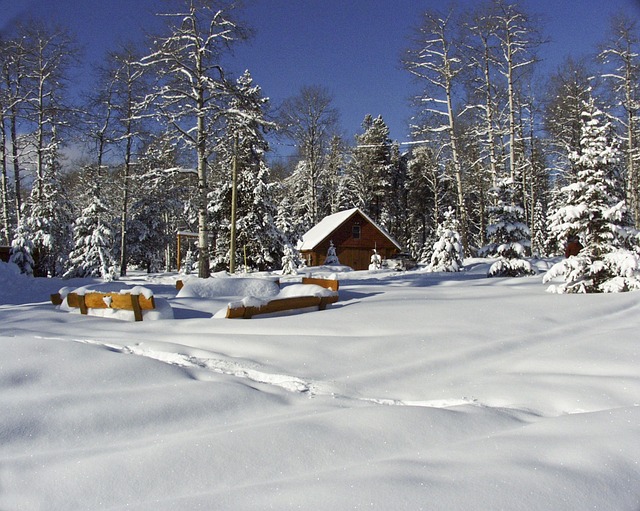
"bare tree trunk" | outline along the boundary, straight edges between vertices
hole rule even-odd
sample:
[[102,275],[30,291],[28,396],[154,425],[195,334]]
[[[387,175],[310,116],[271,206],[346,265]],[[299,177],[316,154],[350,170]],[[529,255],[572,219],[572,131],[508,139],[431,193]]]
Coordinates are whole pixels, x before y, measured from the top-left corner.
[[[197,149],[198,163],[197,167],[198,181],[198,232],[199,246],[198,275],[201,279],[210,277],[209,259],[207,211],[207,193],[208,189],[207,180],[206,134],[205,133],[204,114],[200,114],[197,119]],[[201,89],[198,101],[198,111],[204,112],[204,102],[203,93]],[[235,257],[235,254],[230,254],[230,257]]]
[[[11,146],[12,144],[11,156],[14,178],[15,206],[16,222],[19,226],[21,218],[22,197],[21,182],[21,175],[19,161],[19,145],[17,137],[17,118],[18,114],[16,101],[14,101],[11,106],[9,123],[10,121]],[[21,81],[19,77],[16,80],[16,90],[19,91],[21,87]],[[11,80],[9,74],[7,74],[7,85],[9,89],[11,86]]]
[[11,231],[9,219],[9,197],[8,190],[7,167],[7,158],[6,156],[7,140],[4,115],[0,115],[0,128],[1,132],[0,149],[2,152],[1,160],[2,170],[1,183],[2,205],[2,214],[3,230],[2,228],[4,243],[5,245],[9,245],[11,236]]
[[451,85],[448,83],[446,92],[450,140],[452,153],[452,161],[455,175],[457,196],[458,216],[460,224],[460,231],[461,239],[465,252],[468,252],[468,226],[467,213],[464,195],[464,189],[462,175],[462,167],[459,156],[457,137],[455,131],[455,120],[452,102]]

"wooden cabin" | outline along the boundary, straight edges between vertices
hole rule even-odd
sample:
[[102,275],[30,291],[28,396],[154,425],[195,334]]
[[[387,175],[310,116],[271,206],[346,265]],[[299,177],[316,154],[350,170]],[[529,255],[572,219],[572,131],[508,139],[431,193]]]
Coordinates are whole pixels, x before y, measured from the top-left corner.
[[304,235],[297,247],[308,266],[319,266],[324,264],[331,242],[334,246],[341,265],[349,266],[355,270],[364,270],[368,269],[375,248],[384,260],[402,251],[401,247],[384,229],[379,226],[369,217],[357,208],[353,208],[326,217]]

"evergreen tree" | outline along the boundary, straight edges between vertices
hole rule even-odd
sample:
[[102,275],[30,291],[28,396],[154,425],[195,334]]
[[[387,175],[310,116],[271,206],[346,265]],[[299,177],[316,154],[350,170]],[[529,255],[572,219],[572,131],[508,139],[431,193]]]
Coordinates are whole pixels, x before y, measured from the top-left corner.
[[459,225],[455,217],[455,211],[450,208],[444,215],[444,221],[438,226],[437,235],[439,239],[433,246],[433,251],[428,271],[435,272],[457,272],[463,270],[463,264],[464,254],[462,244],[458,230]]
[[282,275],[297,275],[297,268],[300,266],[299,255],[290,245],[285,245],[282,258],[281,260],[282,264]]
[[350,207],[358,207],[375,221],[388,228],[389,214],[389,208],[392,192],[392,143],[389,137],[389,129],[381,116],[374,119],[371,115],[367,115],[363,122],[363,133],[356,136],[356,145],[352,154],[352,160],[348,168],[347,187],[351,195],[348,202]]
[[538,200],[535,205],[533,215],[533,222],[536,227],[534,235],[531,241],[531,249],[533,257],[541,258],[547,256],[547,242],[548,236],[547,221],[542,202]]
[[183,173],[177,163],[177,149],[166,136],[161,135],[149,143],[143,151],[134,167],[136,173],[129,176],[130,211],[127,216],[126,233],[127,252],[126,257],[127,264],[133,264],[150,271],[159,270],[164,262],[166,269],[171,267],[171,249],[176,231],[183,230],[187,225],[187,230],[193,231],[197,225],[197,207],[191,207],[189,192],[193,191],[190,181],[194,177],[190,172]]
[[487,234],[490,244],[483,248],[483,252],[499,258],[490,268],[488,272],[488,277],[501,276],[508,276],[515,277],[536,274],[529,261],[524,259],[525,253],[530,247],[529,229],[524,220],[524,211],[522,207],[514,204],[514,197],[516,193],[516,188],[511,177],[498,180],[496,188],[492,189],[492,193],[496,195],[496,205],[489,209],[492,222],[487,229]]
[[623,291],[640,288],[640,281],[637,277],[637,254],[620,249],[625,232],[622,222],[625,208],[623,200],[617,195],[616,190],[620,189],[612,178],[612,167],[618,162],[619,154],[615,144],[611,139],[609,125],[603,121],[604,114],[597,108],[592,97],[584,106],[582,117],[582,133],[579,150],[569,154],[577,170],[576,179],[561,190],[564,195],[564,205],[552,215],[550,229],[552,236],[565,240],[571,235],[578,237],[583,248],[577,255],[568,258],[553,266],[544,277],[545,282],[557,277],[562,277],[565,283],[550,286],[549,291],[560,293],[583,293]]
[[[213,217],[213,223],[217,236],[217,248],[230,247],[232,182],[224,176],[224,171],[236,165],[237,170],[236,239],[238,248],[246,254],[246,263],[249,268],[262,270],[275,268],[280,264],[286,242],[285,238],[276,225],[277,208],[274,199],[274,186],[270,181],[270,170],[265,161],[265,153],[269,147],[264,137],[264,131],[271,126],[265,119],[264,110],[268,100],[262,97],[261,88],[253,84],[253,78],[246,72],[237,79],[235,96],[231,102],[230,110],[236,114],[229,117],[227,128],[228,137],[222,141],[219,150],[221,157],[219,163],[220,186],[210,194],[209,210]],[[231,256],[239,260],[239,254],[218,253],[214,262],[219,266],[226,266]]]
[[33,275],[34,267],[35,266],[33,258],[34,247],[23,226],[19,225],[15,232],[15,236],[12,242],[10,253],[10,262],[17,265],[22,273],[28,275]]
[[93,188],[91,200],[88,206],[84,208],[81,215],[74,223],[74,248],[69,256],[69,270],[65,273],[65,277],[98,277],[110,282],[116,277],[115,260],[112,250],[114,244],[113,233],[110,227],[111,215],[109,209],[100,197],[99,188],[97,182]]
[[433,251],[433,246],[437,239],[435,235],[440,217],[449,194],[448,180],[444,172],[444,167],[438,160],[437,156],[438,152],[430,145],[425,144],[414,148],[407,163],[407,180],[405,186],[407,190],[407,214],[410,234],[406,243],[411,252],[417,254],[419,261],[429,265]]
[[34,270],[34,276],[56,276],[63,273],[67,263],[67,259],[72,242],[72,206],[62,189],[59,179],[59,171],[53,170],[57,165],[53,158],[47,162],[45,173],[32,190],[23,216],[24,228],[23,233],[32,241],[34,249],[33,254],[35,263]]

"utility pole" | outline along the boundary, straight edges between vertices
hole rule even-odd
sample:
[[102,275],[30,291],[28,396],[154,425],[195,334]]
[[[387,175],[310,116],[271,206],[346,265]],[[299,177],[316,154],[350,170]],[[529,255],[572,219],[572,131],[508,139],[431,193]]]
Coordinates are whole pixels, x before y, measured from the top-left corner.
[[230,249],[230,254],[229,271],[231,274],[235,273],[236,234],[236,214],[237,192],[237,170],[238,148],[238,134],[236,133],[234,137],[233,159],[232,164],[232,186],[231,209]]

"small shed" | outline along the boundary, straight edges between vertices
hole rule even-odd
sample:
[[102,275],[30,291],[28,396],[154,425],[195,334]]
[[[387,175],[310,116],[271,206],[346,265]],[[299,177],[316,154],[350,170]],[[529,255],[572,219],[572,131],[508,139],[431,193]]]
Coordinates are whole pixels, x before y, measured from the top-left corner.
[[374,249],[384,258],[390,258],[402,250],[400,245],[382,228],[358,208],[353,208],[326,217],[304,234],[297,247],[308,266],[316,266],[324,264],[331,242],[334,246],[340,263],[356,270],[363,270],[368,269]]

